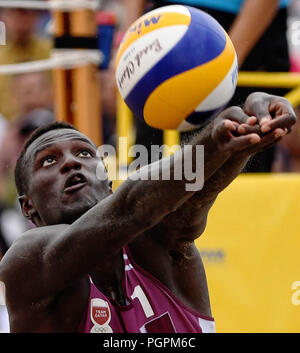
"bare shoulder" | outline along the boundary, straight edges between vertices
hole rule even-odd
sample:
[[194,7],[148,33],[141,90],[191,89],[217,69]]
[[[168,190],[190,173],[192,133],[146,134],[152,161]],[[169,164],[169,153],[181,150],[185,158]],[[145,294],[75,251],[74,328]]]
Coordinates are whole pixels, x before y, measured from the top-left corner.
[[47,245],[66,229],[67,225],[60,224],[62,225],[46,226],[47,227],[34,228],[24,233],[18,238],[14,242],[3,258],[0,264],[0,276],[3,272],[5,273],[14,270],[18,263],[22,263],[24,266],[27,262],[29,266],[33,262],[38,260],[39,256],[33,256],[37,254],[42,254],[43,248]]
[[[57,225],[51,226],[31,229],[20,236],[12,245],[3,258],[0,263],[0,281],[5,284],[7,294],[12,298],[17,299],[22,294],[23,299],[26,292],[26,287],[31,288],[31,282],[35,280],[41,274],[43,253],[48,244],[66,228],[66,225]],[[13,288],[18,288],[20,289],[17,291],[11,289]]]
[[[89,283],[86,278],[81,278],[59,292],[48,288],[48,280],[45,269],[47,267],[44,261],[44,254],[53,241],[62,234],[68,225],[57,225],[33,229],[25,233],[15,241],[0,263],[0,282],[4,283],[5,290],[6,304],[9,312],[11,332],[74,332],[77,327],[87,300],[88,296]],[[63,259],[58,259],[62,265],[63,267]],[[56,270],[56,277],[59,277],[59,272]]]

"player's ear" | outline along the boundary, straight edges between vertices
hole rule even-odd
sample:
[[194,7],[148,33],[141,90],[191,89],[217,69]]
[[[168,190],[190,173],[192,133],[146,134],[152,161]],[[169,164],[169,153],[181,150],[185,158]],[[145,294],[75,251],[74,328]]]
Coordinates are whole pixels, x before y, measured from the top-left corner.
[[37,212],[32,203],[32,202],[27,195],[23,195],[18,198],[22,211],[22,212],[24,216],[32,221],[37,214]]

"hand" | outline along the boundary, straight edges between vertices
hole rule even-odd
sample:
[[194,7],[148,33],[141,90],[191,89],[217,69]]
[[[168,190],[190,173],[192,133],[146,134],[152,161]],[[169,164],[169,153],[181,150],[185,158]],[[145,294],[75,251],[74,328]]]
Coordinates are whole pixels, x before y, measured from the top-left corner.
[[288,100],[282,97],[260,92],[256,92],[249,95],[244,105],[243,109],[246,114],[256,116],[256,121],[254,117],[250,123],[240,125],[238,129],[238,134],[246,134],[257,133],[261,138],[260,143],[245,151],[251,154],[259,152],[270,147],[277,142],[284,136],[291,131],[291,127],[296,123],[297,119],[292,106]]
[[[244,112],[240,107],[230,107],[222,112],[213,122],[213,126],[211,134],[212,139],[216,144],[219,150],[225,152],[235,152],[242,151],[257,144],[261,141],[261,137],[259,135],[260,129],[259,125],[258,127],[253,126],[257,121],[256,117],[251,117]],[[239,134],[239,128],[244,125],[246,131],[244,135]],[[248,131],[248,130],[252,129],[252,132]]]
[[271,132],[264,134],[261,130],[257,117],[248,115],[239,107],[231,107],[222,112],[214,121],[212,132],[212,137],[220,151],[243,154],[245,156],[250,156],[250,155],[261,151],[268,148],[279,141],[287,132],[286,128],[275,128]]
[[[262,133],[267,133],[278,128],[283,130],[288,133],[291,131],[291,127],[297,122],[297,118],[292,106],[288,100],[282,97],[268,94],[261,92],[256,92],[249,95],[245,103],[243,108],[244,112],[248,115],[257,117]],[[249,132],[253,130],[247,131]]]

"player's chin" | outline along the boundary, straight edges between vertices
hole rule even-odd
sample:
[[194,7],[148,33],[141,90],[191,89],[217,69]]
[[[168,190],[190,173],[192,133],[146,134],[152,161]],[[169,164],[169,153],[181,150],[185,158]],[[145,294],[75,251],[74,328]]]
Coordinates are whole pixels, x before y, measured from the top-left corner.
[[93,207],[99,202],[99,198],[97,196],[96,192],[92,190],[89,188],[83,188],[83,189],[76,191],[78,192],[70,193],[64,193],[62,197],[62,213],[70,214],[74,213],[75,214],[82,214],[86,212]]
[[64,205],[61,210],[61,214],[63,223],[70,224],[74,222],[87,212],[97,204],[97,200],[86,200],[83,202],[79,200],[78,202],[75,202],[70,205]]

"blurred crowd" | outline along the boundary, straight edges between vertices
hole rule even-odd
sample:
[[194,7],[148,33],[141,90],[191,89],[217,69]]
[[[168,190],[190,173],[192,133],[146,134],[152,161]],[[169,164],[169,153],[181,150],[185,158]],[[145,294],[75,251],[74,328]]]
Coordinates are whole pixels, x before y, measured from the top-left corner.
[[[7,250],[16,237],[31,226],[21,215],[15,190],[13,173],[17,157],[24,142],[36,128],[55,119],[54,114],[52,73],[42,71],[31,73],[12,75],[0,75],[0,226],[0,258]],[[46,59],[50,57],[52,48],[51,23],[51,17],[49,13],[40,11],[1,8],[0,13],[0,20],[6,24],[6,45],[0,46],[0,65],[11,64]],[[131,23],[143,13],[157,6],[164,5],[169,1],[119,0],[109,0],[103,2],[103,7],[100,11],[112,13],[115,19],[114,36],[110,56],[110,65],[100,71],[100,81],[102,96],[102,115],[104,138],[105,143],[116,144],[116,87],[114,79],[114,57],[125,31]],[[271,163],[267,170],[251,170],[251,172],[300,172],[300,128],[299,123],[290,134],[282,140],[273,153]],[[300,71],[300,0],[291,0],[288,4],[288,27],[283,29],[288,39],[288,46],[291,66],[290,71]],[[152,133],[137,124],[135,133],[140,136],[139,143],[143,143],[143,139],[147,140],[147,132],[153,142]],[[247,56],[252,47],[244,51],[241,47],[240,62],[247,63]],[[241,26],[237,20],[228,29],[237,42],[234,26]],[[274,62],[276,60],[276,52],[272,53]],[[191,4],[198,1],[185,1]],[[276,15],[272,16],[271,21],[275,19]],[[209,7],[208,11],[216,10]],[[295,110],[300,113],[300,107]],[[276,37],[272,40],[276,44]],[[222,11],[215,12],[221,15]],[[144,133],[139,135],[140,130]]]

